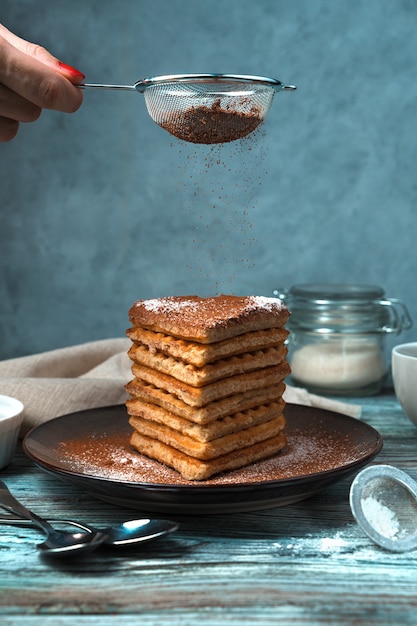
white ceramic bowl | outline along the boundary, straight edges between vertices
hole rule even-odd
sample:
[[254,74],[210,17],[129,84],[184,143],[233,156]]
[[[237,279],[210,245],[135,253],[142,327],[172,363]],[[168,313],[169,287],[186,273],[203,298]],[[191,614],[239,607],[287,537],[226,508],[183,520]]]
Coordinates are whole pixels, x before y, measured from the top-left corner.
[[412,423],[417,424],[417,342],[413,342],[395,346],[392,351],[392,376],[396,395],[405,413]]
[[14,454],[18,438],[20,427],[23,420],[23,413],[24,405],[18,400],[8,396],[0,395],[0,470],[11,462]]

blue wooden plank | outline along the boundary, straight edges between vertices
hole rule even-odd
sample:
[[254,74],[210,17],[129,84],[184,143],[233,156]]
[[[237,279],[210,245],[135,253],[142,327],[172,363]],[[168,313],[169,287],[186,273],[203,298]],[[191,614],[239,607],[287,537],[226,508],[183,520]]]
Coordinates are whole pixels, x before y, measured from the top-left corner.
[[[325,623],[416,624],[417,597],[415,583],[417,576],[417,551],[405,554],[391,554],[372,544],[353,520],[348,501],[350,477],[309,499],[290,506],[249,513],[205,516],[179,516],[180,528],[176,533],[147,546],[102,550],[68,562],[52,562],[40,557],[34,546],[42,535],[34,529],[0,526],[0,623],[5,626],[23,624],[27,626],[81,624],[108,624],[118,614],[118,625],[140,615],[140,624],[240,624],[250,621],[254,624],[286,623],[311,625]],[[74,517],[95,525],[107,524],[138,516],[138,512],[107,504],[37,468],[18,450],[14,462],[0,474],[18,499],[43,516]],[[384,438],[384,449],[375,462],[391,463],[403,468],[417,479],[417,429],[406,418],[392,395],[363,399],[363,419],[379,430]]]

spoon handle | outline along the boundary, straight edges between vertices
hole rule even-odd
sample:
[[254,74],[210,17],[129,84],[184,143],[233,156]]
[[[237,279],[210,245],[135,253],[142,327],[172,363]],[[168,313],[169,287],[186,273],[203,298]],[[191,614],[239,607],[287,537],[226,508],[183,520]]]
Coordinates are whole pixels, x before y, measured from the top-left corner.
[[4,482],[0,480],[0,505],[7,510],[17,515],[26,520],[31,521],[41,528],[48,531],[53,529],[47,521],[42,519],[28,509],[13,496]]
[[[23,526],[27,526],[29,527],[35,523],[30,519],[25,518],[15,513],[0,513],[0,525]],[[53,518],[47,520],[48,523],[63,525],[72,526],[86,532],[94,532],[91,526],[78,522],[74,520]]]
[[1,506],[25,519],[30,520],[32,519],[29,511],[13,496],[4,482],[0,480],[0,502]]

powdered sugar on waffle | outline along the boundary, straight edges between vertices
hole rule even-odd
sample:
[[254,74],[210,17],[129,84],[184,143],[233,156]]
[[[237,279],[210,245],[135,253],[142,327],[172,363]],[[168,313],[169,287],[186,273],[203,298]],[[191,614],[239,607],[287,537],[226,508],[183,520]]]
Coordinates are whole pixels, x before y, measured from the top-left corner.
[[[189,296],[182,300],[175,296],[165,296],[167,297],[157,298],[136,302],[134,306],[142,306],[147,310],[154,313],[168,313],[183,312],[187,310],[193,313],[199,310],[201,304]],[[243,312],[249,312],[261,309],[271,312],[279,312],[284,310],[285,306],[283,302],[277,298],[262,296],[248,296],[244,298]],[[218,301],[214,298],[207,298],[208,304],[213,304],[218,307]]]

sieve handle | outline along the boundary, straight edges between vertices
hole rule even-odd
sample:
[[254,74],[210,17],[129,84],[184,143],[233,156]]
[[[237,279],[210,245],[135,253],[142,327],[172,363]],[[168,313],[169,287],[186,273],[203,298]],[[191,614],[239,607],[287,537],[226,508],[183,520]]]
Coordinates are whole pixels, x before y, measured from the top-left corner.
[[76,86],[80,87],[78,88],[85,89],[91,89],[89,88],[98,89],[121,90],[123,90],[136,91],[136,87],[131,85],[121,85],[99,84],[81,84]]

